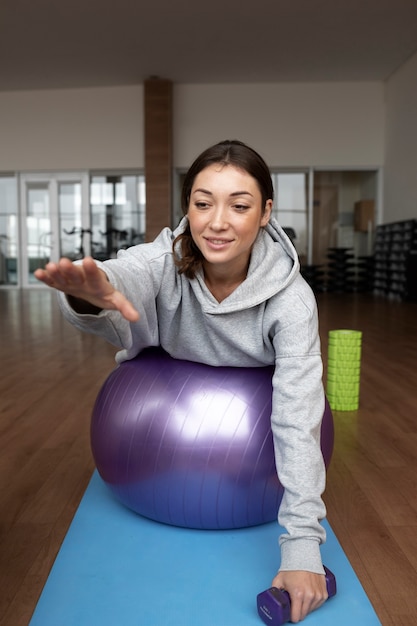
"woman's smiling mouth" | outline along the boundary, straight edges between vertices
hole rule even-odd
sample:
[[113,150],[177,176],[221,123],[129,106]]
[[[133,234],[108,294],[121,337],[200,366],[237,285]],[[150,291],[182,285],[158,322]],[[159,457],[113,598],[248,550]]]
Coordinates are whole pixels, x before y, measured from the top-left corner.
[[219,247],[223,247],[229,244],[234,240],[230,239],[223,239],[208,237],[204,237],[204,239],[207,243],[209,246],[219,248]]

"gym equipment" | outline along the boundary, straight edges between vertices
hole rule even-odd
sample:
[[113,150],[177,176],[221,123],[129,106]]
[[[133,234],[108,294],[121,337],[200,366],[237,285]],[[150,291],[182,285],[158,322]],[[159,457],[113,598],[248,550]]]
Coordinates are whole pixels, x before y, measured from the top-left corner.
[[[272,406],[272,366],[259,368],[215,367],[188,361],[174,359],[159,349],[148,349],[136,358],[122,363],[109,376],[100,390],[93,411],[91,426],[91,447],[98,471],[114,495],[129,508],[150,519],[182,527],[204,529],[227,529],[253,526],[276,520],[283,492],[276,470],[270,421]],[[334,439],[333,418],[327,401],[322,424],[321,445],[326,466],[330,463]]]
[[[257,607],[258,613],[264,623],[270,626],[280,626],[290,620],[290,609],[291,611],[290,597],[287,591],[272,587],[257,595]],[[336,593],[337,589],[335,576],[328,568],[324,567],[325,571],[326,585],[329,598],[333,597]]]
[[[170,624],[178,626],[236,626],[264,626],[257,613],[256,600],[257,590],[267,585],[279,562],[278,535],[284,531],[276,521],[256,527],[225,531],[202,531],[180,528],[151,521],[135,514],[111,497],[98,472],[94,472],[55,561],[30,622],[30,626],[90,626],[98,624],[102,626],[166,626]],[[305,620],[307,626],[382,626],[374,609],[330,525],[324,520],[327,539],[321,548],[323,559],[337,575],[337,596],[312,613]]]
[[356,330],[342,329],[329,331],[328,343],[327,383],[326,392],[330,405],[333,410],[344,411],[353,411],[358,409],[359,405],[360,377],[362,332]]

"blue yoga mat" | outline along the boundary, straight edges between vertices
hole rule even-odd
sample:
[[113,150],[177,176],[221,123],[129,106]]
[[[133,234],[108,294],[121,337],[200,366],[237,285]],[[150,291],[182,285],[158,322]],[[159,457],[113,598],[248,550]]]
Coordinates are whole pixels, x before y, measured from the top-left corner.
[[[278,536],[281,530],[275,523],[239,530],[215,531],[183,529],[154,522],[133,513],[114,499],[98,475],[94,473],[51,571],[29,626],[260,626],[262,622],[257,614],[256,595],[268,587],[279,562]],[[326,524],[328,539],[322,550],[324,563],[336,574],[338,594],[318,610],[309,615],[303,623],[307,625],[372,626],[380,623],[361,585],[330,527]]]

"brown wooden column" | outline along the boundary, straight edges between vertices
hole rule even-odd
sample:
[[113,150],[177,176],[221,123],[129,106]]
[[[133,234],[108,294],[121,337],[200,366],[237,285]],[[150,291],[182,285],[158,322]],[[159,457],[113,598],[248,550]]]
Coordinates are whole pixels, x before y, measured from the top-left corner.
[[144,119],[146,200],[146,241],[152,241],[164,227],[171,226],[172,216],[172,103],[173,99],[172,94],[173,90],[171,81],[158,78],[150,78],[144,82]]

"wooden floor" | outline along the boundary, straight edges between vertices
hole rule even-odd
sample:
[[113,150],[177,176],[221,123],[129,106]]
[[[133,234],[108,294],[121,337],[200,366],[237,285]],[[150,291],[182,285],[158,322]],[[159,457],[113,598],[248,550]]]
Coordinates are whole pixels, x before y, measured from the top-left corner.
[[[0,415],[0,625],[5,626],[27,626],[44,583],[93,470],[89,444],[89,419],[97,391],[114,364],[114,349],[97,338],[81,334],[64,322],[57,310],[55,298],[48,290],[0,290],[0,343],[1,349]],[[336,435],[335,451],[329,471],[326,498],[329,520],[384,626],[411,626],[417,624],[417,304],[391,302],[370,296],[322,294],[318,296],[324,360],[327,353],[327,334],[330,329],[347,328],[363,330],[360,410],[353,412],[334,412]]]

